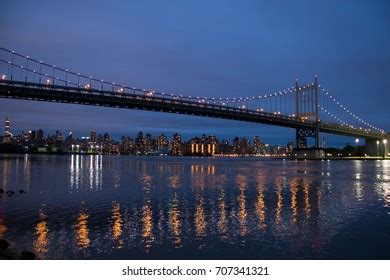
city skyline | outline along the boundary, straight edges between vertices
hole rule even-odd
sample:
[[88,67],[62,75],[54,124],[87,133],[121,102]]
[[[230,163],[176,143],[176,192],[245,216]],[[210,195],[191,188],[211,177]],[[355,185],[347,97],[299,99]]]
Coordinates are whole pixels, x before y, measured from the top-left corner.
[[[62,154],[99,154],[164,156],[235,156],[267,156],[305,159],[316,147],[305,141],[301,143],[302,147],[297,148],[297,143],[290,141],[282,145],[264,142],[262,138],[257,135],[250,137],[235,136],[230,139],[220,138],[215,135],[208,135],[204,133],[191,138],[184,139],[181,134],[175,132],[171,135],[167,135],[162,132],[156,135],[139,131],[134,135],[123,135],[119,138],[114,138],[107,132],[101,133],[93,129],[87,134],[80,136],[56,130],[54,134],[45,133],[43,129],[35,129],[23,131],[19,134],[12,132],[11,117],[6,117],[4,123],[4,133],[0,137],[0,153],[5,153]],[[325,138],[321,138],[321,147],[324,152],[323,156],[328,158],[363,157],[367,158],[366,149],[367,144],[363,145],[356,138],[354,144],[346,143],[344,148],[328,146]],[[377,158],[387,151],[381,146],[388,144],[386,139],[376,147]],[[303,148],[304,152],[299,152]]]
[[171,135],[166,135],[162,132],[157,136],[143,131],[139,131],[134,135],[123,135],[118,139],[113,138],[108,132],[100,133],[93,129],[85,136],[79,136],[75,135],[71,132],[68,133],[56,130],[54,134],[45,133],[43,129],[30,129],[17,133],[13,133],[10,117],[5,117],[4,133],[0,138],[0,143],[5,144],[5,151],[24,152],[44,153],[48,152],[89,153],[147,155],[157,155],[168,154],[176,156],[189,155],[207,156],[236,154],[240,155],[273,154],[285,154],[292,151],[294,146],[294,142],[289,142],[284,146],[266,144],[259,136],[254,136],[250,138],[236,136],[231,139],[220,139],[216,136],[203,134],[185,140],[178,132]]
[[[261,134],[253,135],[238,135],[238,134],[227,137],[221,136],[217,134],[212,134],[203,132],[199,134],[184,135],[179,131],[175,131],[171,133],[167,133],[163,129],[154,133],[144,129],[131,133],[129,132],[121,135],[112,133],[111,131],[105,131],[94,128],[79,133],[68,130],[55,129],[49,132],[41,128],[33,127],[34,128],[16,129],[13,128],[13,123],[10,117],[6,116],[3,125],[3,134],[0,135],[4,137],[8,134],[21,136],[33,133],[35,134],[40,132],[42,136],[40,137],[54,137],[60,133],[62,139],[70,136],[80,140],[89,139],[93,139],[92,134],[94,134],[96,139],[97,136],[102,137],[107,134],[113,141],[119,141],[125,138],[135,139],[139,133],[143,133],[145,135],[149,135],[157,138],[162,135],[168,137],[174,137],[175,134],[179,134],[183,142],[189,141],[204,136],[210,136],[217,137],[219,140],[224,141],[232,142],[237,138],[247,139],[249,143],[256,141],[255,139],[260,137],[262,143],[272,146],[287,146],[291,143],[295,145],[293,137],[275,142],[263,141],[268,138],[259,135]],[[340,146],[334,146],[328,145],[326,137],[323,135],[321,138],[321,146],[326,147],[332,147],[339,148]],[[356,142],[356,140],[346,136],[347,139],[352,139],[351,141],[346,141],[342,146],[350,145]],[[309,141],[308,146],[309,148],[311,144]]]

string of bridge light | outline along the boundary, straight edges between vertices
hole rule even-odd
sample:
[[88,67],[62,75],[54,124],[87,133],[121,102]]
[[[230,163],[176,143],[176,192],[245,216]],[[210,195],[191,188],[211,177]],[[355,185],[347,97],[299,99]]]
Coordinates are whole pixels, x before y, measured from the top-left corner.
[[272,93],[264,95],[241,97],[195,97],[198,99],[212,100],[216,100],[232,102],[243,102],[257,100],[265,98],[274,97],[288,94],[289,93],[293,93],[294,91],[294,87],[290,88],[287,88],[287,89]]
[[[341,126],[345,126],[353,129],[357,129],[357,128],[357,127],[346,122],[341,119],[327,110],[323,107],[319,105],[318,106],[319,108],[329,115],[329,116],[338,121],[341,123]],[[372,129],[367,129],[360,127],[358,129],[363,130],[366,132],[370,132],[371,130]],[[383,131],[379,131],[382,133],[383,133]]]
[[[295,87],[291,87],[280,91],[269,94],[263,95],[254,96],[240,97],[227,97],[223,98],[213,97],[198,97],[196,98],[210,99],[229,100],[229,101],[233,100],[237,101],[250,101],[271,97],[275,97],[281,95],[285,95],[291,93],[296,93],[296,89]],[[299,87],[298,88],[299,91],[307,89],[308,89],[315,84],[314,83],[303,85]]]
[[[326,113],[331,117],[336,120],[340,122],[342,126],[346,126],[351,128],[355,128],[357,127],[355,124],[355,126],[351,124],[344,121],[340,118],[323,107],[319,105],[318,106],[319,108]],[[367,129],[360,127],[358,128],[360,129],[364,129],[366,131],[370,131],[373,130],[369,128]],[[377,130],[380,132],[382,132],[382,130]]]
[[[117,83],[104,81],[103,79],[97,79],[87,75],[68,70],[68,69],[45,63],[41,60],[34,59],[28,56],[25,56],[19,53],[0,47],[1,50],[12,54],[12,62],[8,61],[8,65],[18,67],[23,71],[26,71],[26,80],[27,78],[27,72],[39,75],[40,76],[44,76],[46,80],[45,83],[48,84],[55,81],[65,83],[65,85],[72,85],[90,90],[92,89],[92,82],[100,83],[101,86],[99,90],[103,90],[103,84],[111,86],[113,92],[115,87],[119,93],[126,93],[126,90],[132,91],[133,93],[138,92],[151,96],[156,95],[167,96],[173,98],[186,98],[191,100],[195,100],[199,103],[214,104],[218,103],[225,106],[229,104],[243,103],[255,100],[268,99],[273,97],[284,96],[290,93],[294,93],[295,91],[294,87],[288,88],[284,90],[270,94],[247,97],[229,97],[225,98],[221,97],[196,97],[173,94],[168,94],[156,92],[152,90],[143,90]],[[54,75],[44,74],[40,71],[28,68],[29,62],[33,62],[39,64],[39,68],[42,69],[43,66],[51,68]],[[13,62],[14,55],[26,60],[26,66],[18,65]],[[56,70],[65,73],[65,80],[55,75]],[[68,75],[72,75],[78,79],[77,83],[67,79]],[[89,80],[89,83],[85,85],[80,85],[80,79],[85,79]],[[3,75],[2,79],[5,79],[5,75]],[[240,106],[244,108],[246,106]]]
[[[319,108],[326,113],[331,117],[340,122],[342,126],[347,126],[351,128],[355,128],[354,126],[344,121],[323,107],[319,105],[318,104],[318,108]],[[366,131],[368,130],[366,129],[365,129]],[[368,129],[369,131],[371,130],[369,129]]]
[[[91,89],[93,81],[101,84],[101,90],[103,84],[112,86],[112,88],[119,87],[118,92],[125,93],[126,89],[134,92],[137,91],[149,95],[154,95],[154,94],[176,98],[187,98],[201,103],[203,102],[209,104],[209,100],[215,104],[219,100],[222,105],[226,105],[228,103],[240,103],[286,95],[291,93],[295,93],[295,88],[293,87],[277,92],[266,95],[253,96],[249,97],[229,97],[225,98],[207,97],[196,97],[171,94],[160,93],[153,91],[143,89],[143,90],[132,87],[125,86],[124,84],[118,84],[114,82],[109,82],[84,75],[53,65],[48,64],[18,53],[4,48],[0,48],[2,50],[27,60],[26,61],[26,68],[22,65],[18,65],[8,60],[8,64],[19,68],[27,72],[47,77],[46,83],[50,83],[49,79],[56,81],[64,82],[66,84],[74,85],[80,87],[79,79],[89,79],[90,83],[84,86],[84,88]],[[384,131],[366,122],[354,114],[340,103],[324,89],[321,90],[326,94],[326,96],[354,118],[369,127],[384,133]],[[28,69],[28,61],[39,63],[41,69],[42,65],[53,69],[53,75],[44,74],[40,71]],[[78,83],[73,82],[68,79],[64,80],[54,75],[55,71],[60,71],[65,73],[67,78],[67,74],[78,77]],[[311,85],[304,85],[299,88],[299,90],[303,89]],[[5,79],[5,74],[0,78]]]
[[340,108],[348,114],[353,118],[358,121],[367,126],[382,133],[385,131],[365,121],[352,112],[338,101],[334,96],[330,95],[330,94],[326,89],[322,88],[321,87],[321,91],[326,94],[324,95],[327,97],[333,102]]
[[[50,79],[68,84],[91,89],[92,85],[92,82],[101,83],[101,89],[103,84],[118,88],[118,92],[125,92],[126,90],[142,92],[151,95],[157,95],[168,96],[176,98],[187,98],[193,100],[195,100],[200,103],[212,103],[216,104],[218,101],[224,105],[227,103],[239,103],[279,96],[286,95],[290,93],[294,93],[294,87],[288,88],[284,90],[270,94],[247,97],[214,97],[186,96],[175,94],[169,94],[157,92],[153,90],[139,89],[135,87],[126,86],[124,83],[107,82],[102,79],[97,79],[89,75],[86,75],[60,67],[46,63],[41,60],[38,60],[4,48],[0,47],[1,50],[26,60],[26,66],[16,64],[10,60],[6,62],[11,66],[14,66],[28,72],[47,77],[47,81],[44,81],[48,84],[51,82]],[[55,75],[50,75],[37,70],[28,68],[28,61],[39,64],[42,69],[42,66],[51,68],[53,72],[58,71],[65,73],[66,79],[62,79]],[[79,78],[77,83],[67,79],[68,74],[69,75]],[[82,86],[79,82],[80,79],[86,79],[90,81],[90,83]],[[6,79],[5,74],[0,78]]]
[[[47,73],[42,72],[42,70],[37,70],[28,68],[27,66],[19,65],[10,61],[6,61],[0,58],[0,62],[16,68],[20,69],[21,81],[25,71],[25,78],[27,82],[27,72],[33,74],[33,79],[34,83],[37,75],[39,79],[39,82],[41,85],[41,78],[44,77],[44,81],[42,81],[46,86],[53,85],[55,81],[58,83],[63,83],[67,86],[69,85],[84,89],[89,91],[93,89],[90,84],[83,86],[79,83],[72,82],[71,80],[65,79],[60,78],[60,76],[54,76]],[[259,99],[272,97],[277,96],[285,95],[293,91],[289,89],[276,93],[257,97],[249,98],[231,98],[230,102],[220,102],[225,106],[229,105],[226,103],[242,103],[242,100],[250,100]],[[84,76],[80,74],[76,76],[88,79],[93,79],[90,77]],[[258,112],[262,112],[265,110],[262,108],[257,108],[256,111]],[[42,65],[46,66],[51,68],[51,66],[42,62]],[[123,93],[123,88],[119,88],[118,92]],[[75,75],[73,72],[65,70],[68,73]],[[7,79],[4,74],[0,79]],[[246,109],[246,106],[240,106],[241,109]],[[196,100],[199,102],[204,102],[204,100]],[[211,103],[218,104],[215,100]],[[61,70],[63,69],[55,67],[57,69]],[[102,88],[98,90],[102,92]],[[281,114],[280,112],[276,112],[277,114]],[[210,102],[207,101],[207,104],[210,104]],[[31,59],[31,61],[37,62],[35,61]],[[149,95],[149,92],[146,94]]]
[[[46,63],[41,60],[34,59],[28,56],[25,56],[19,53],[0,47],[0,50],[7,52],[12,54],[12,56],[17,56],[23,59],[26,59],[26,67],[22,65],[18,65],[14,63],[11,60],[7,61],[8,64],[17,67],[21,69],[32,73],[36,73],[42,76],[45,76],[54,80],[60,81],[69,84],[79,86],[90,89],[92,88],[92,81],[101,84],[101,89],[103,85],[107,85],[114,88],[119,88],[117,92],[125,93],[126,90],[133,91],[142,92],[149,95],[159,95],[178,98],[199,99],[201,97],[195,98],[197,97],[185,96],[176,94],[172,94],[160,93],[153,90],[140,89],[135,87],[126,86],[124,83],[108,82],[101,79],[97,79],[89,75],[85,75],[80,73],[69,70],[66,68],[59,67],[55,65],[51,65]],[[44,74],[40,71],[33,69],[28,68],[28,61],[30,61],[39,64],[41,69],[42,66],[51,68],[53,71],[59,71],[67,74],[65,76],[72,75],[78,78],[78,80],[82,79],[86,79],[90,81],[90,83],[82,86],[79,82],[77,83],[71,81],[67,79],[64,80],[59,78],[59,76]],[[5,74],[0,78],[6,79]],[[47,81],[48,83],[52,81]]]

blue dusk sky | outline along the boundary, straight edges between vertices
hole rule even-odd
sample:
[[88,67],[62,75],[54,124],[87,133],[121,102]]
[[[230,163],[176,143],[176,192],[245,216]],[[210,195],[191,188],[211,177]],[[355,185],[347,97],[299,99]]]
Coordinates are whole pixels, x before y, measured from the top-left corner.
[[[0,46],[85,74],[142,88],[194,96],[234,97],[266,94],[293,86],[296,78],[303,83],[312,81],[315,74],[319,76],[320,83],[360,117],[390,132],[389,106],[390,102],[390,1],[331,0],[327,1],[233,1],[226,0],[118,1],[82,1],[2,0],[0,6]],[[13,132],[42,128],[48,133],[53,133],[57,128],[66,133],[70,131],[79,136],[87,135],[93,129],[102,134],[107,131],[116,137],[123,135],[134,135],[140,130],[156,135],[163,132],[169,135],[177,131],[186,138],[204,133],[230,139],[234,136],[252,137],[259,134],[268,143],[283,144],[294,140],[295,133],[292,129],[225,120],[143,111],[0,99],[0,119],[11,116]],[[326,135],[327,143],[341,145],[354,139]]]

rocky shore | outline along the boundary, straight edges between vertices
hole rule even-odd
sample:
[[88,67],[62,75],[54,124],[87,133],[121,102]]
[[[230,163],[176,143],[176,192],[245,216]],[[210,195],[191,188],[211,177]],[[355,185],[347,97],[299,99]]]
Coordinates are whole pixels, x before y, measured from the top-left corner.
[[16,250],[14,250],[9,242],[3,239],[0,239],[0,260],[32,260],[37,259],[36,255],[33,253],[28,251],[16,252]]

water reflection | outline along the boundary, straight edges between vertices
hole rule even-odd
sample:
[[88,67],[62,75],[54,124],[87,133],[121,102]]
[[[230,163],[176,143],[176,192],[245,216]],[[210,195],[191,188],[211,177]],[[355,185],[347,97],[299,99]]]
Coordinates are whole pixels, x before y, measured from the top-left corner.
[[[103,156],[101,155],[91,155],[87,156],[75,154],[70,155],[70,191],[77,191],[81,187],[87,189],[84,185],[84,181],[88,182],[88,190],[96,190],[98,191],[102,189],[103,179],[103,170],[102,166]],[[84,170],[84,166],[88,167]]]
[[5,219],[2,217],[0,217],[0,239],[3,239],[4,238],[6,233],[8,229],[5,223]]
[[89,215],[87,213],[87,209],[83,208],[78,215],[75,228],[76,228],[76,242],[79,247],[83,249],[85,249],[89,247],[90,243],[89,235],[88,222]]
[[297,192],[298,194],[298,181],[295,177],[294,179],[291,179],[290,184],[291,200],[291,204],[292,216],[291,221],[294,225],[295,224],[297,223],[298,211]]
[[49,250],[49,245],[48,236],[49,230],[47,224],[46,218],[47,218],[43,211],[44,210],[40,210],[39,215],[39,221],[36,226],[35,231],[35,240],[33,245],[35,251],[37,255],[43,258],[45,257]]
[[225,192],[224,188],[221,188],[219,202],[219,215],[218,228],[222,238],[227,238],[227,236],[226,234],[228,230],[228,216],[227,218],[228,212],[227,207],[225,199]]
[[264,183],[265,185],[264,179],[262,176],[258,176],[257,179],[257,199],[255,207],[257,216],[259,221],[259,226],[260,230],[264,231],[265,230],[267,226],[265,220],[266,222],[266,210],[264,194]]
[[247,184],[248,184],[246,176],[239,174],[241,175],[237,175],[236,180],[240,193],[238,199],[237,198],[239,210],[238,212],[239,228],[239,233],[242,237],[243,236],[247,233],[247,218],[246,201],[246,197],[245,192],[247,188]]
[[355,178],[354,183],[355,195],[356,199],[360,201],[363,200],[363,186],[361,181],[362,177],[362,161],[358,161],[356,160],[352,162],[354,162],[355,172],[354,170]]
[[302,181],[303,185],[304,201],[304,211],[306,215],[307,219],[311,218],[310,217],[311,211],[310,196],[309,198],[310,192],[310,183],[309,179],[305,178]]
[[8,190],[8,179],[10,178],[9,173],[9,163],[8,159],[4,159],[6,160],[3,160],[2,177],[3,177],[2,184],[2,188],[4,191],[4,192]]
[[174,175],[169,177],[168,178],[168,186],[173,187],[171,188],[176,188],[180,187],[181,183],[180,185],[180,179],[179,175]]
[[72,190],[70,191],[79,189],[80,182],[81,180],[80,176],[81,156],[77,154],[77,155],[72,154],[70,160],[71,158],[70,169],[70,189]]
[[31,178],[31,156],[26,154],[25,156],[24,154],[23,169],[23,176],[25,188],[28,192],[30,190]]
[[276,178],[275,179],[275,183],[277,200],[275,214],[275,225],[276,225],[278,229],[280,229],[279,226],[281,223],[282,213],[283,203],[282,188],[283,190],[281,179],[282,178],[278,177]]
[[176,193],[175,192],[172,201],[172,207],[170,210],[170,216],[169,214],[170,220],[171,230],[173,235],[175,247],[180,247],[181,243],[181,220],[179,206],[179,201]]
[[[0,161],[1,175],[7,175],[0,180],[5,191],[13,187],[10,178],[20,183],[20,188],[30,185],[32,196],[15,194],[15,198],[4,197],[0,202],[0,238],[26,241],[40,258],[70,258],[81,255],[93,258],[105,256],[120,257],[174,257],[176,252],[190,256],[199,249],[213,257],[235,256],[244,252],[248,257],[277,256],[281,250],[284,256],[321,256],[337,239],[340,234],[348,233],[357,240],[364,240],[364,236],[348,225],[354,221],[363,222],[366,217],[381,217],[383,211],[387,217],[390,209],[390,164],[383,162],[347,162],[340,165],[336,162],[329,163],[287,162],[242,160],[227,164],[225,159],[208,159],[203,161],[196,159],[178,159],[172,162],[161,158],[155,159],[73,155],[66,159],[62,168],[50,166],[50,160],[37,160],[33,157],[21,157],[14,161],[6,160]],[[375,228],[384,237],[390,228],[386,227],[390,220],[383,220]],[[55,180],[59,186],[51,188],[41,186],[41,182],[51,182],[53,175],[63,180]],[[38,221],[23,213],[39,213]],[[359,230],[370,230],[363,223]],[[54,171],[45,177],[45,170]],[[42,201],[48,202],[43,208]]]
[[376,178],[375,184],[376,190],[378,195],[382,197],[385,209],[386,207],[389,215],[390,213],[390,164],[390,160],[385,160],[387,161],[377,161],[375,165],[376,169],[375,168]]
[[201,196],[200,198],[198,198],[196,202],[195,221],[195,232],[197,237],[204,237],[206,232],[206,219],[204,207],[204,200]]
[[92,190],[101,190],[102,186],[102,155],[90,155],[89,158],[89,189]]
[[143,207],[142,212],[143,231],[142,235],[145,248],[145,251],[148,252],[151,250],[154,240],[153,227],[153,220],[152,209],[149,200],[149,202]]
[[112,210],[112,218],[111,216],[112,222],[112,235],[114,242],[115,240],[116,248],[119,249],[123,247],[123,240],[121,239],[123,222],[122,217],[120,211],[120,207],[119,203],[113,203]]

